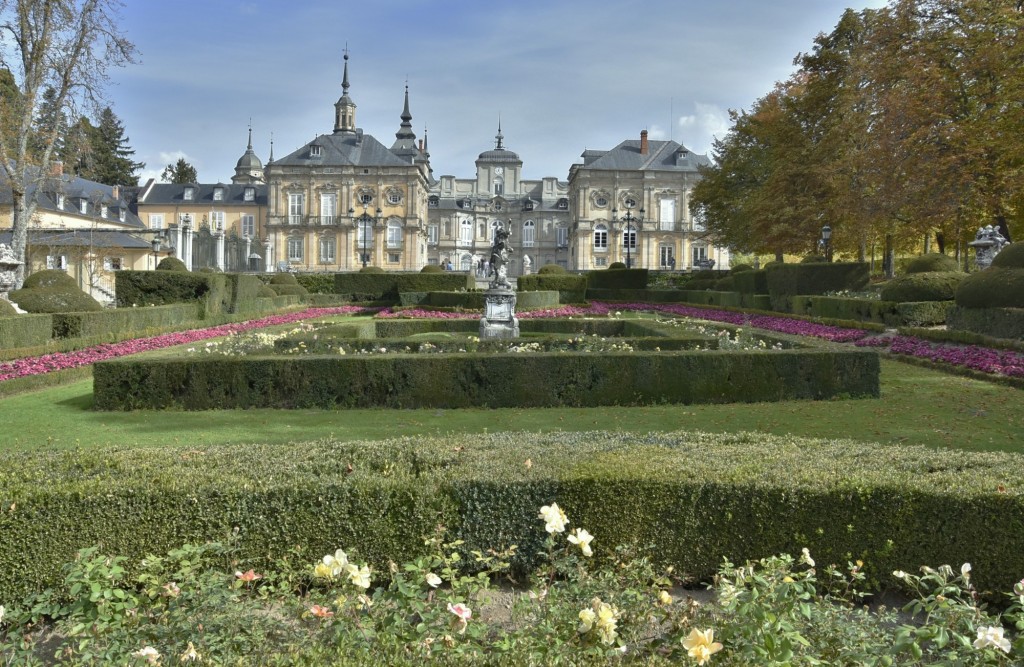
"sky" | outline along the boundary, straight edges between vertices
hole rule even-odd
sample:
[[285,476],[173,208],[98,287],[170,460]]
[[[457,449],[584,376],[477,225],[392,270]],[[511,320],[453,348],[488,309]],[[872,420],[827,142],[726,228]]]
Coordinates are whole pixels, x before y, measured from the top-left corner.
[[585,149],[607,150],[647,129],[652,140],[674,139],[697,153],[709,153],[714,139],[728,132],[728,110],[746,109],[794,71],[793,57],[812,48],[815,35],[831,31],[846,8],[884,7],[885,0],[514,0],[500,4],[473,0],[292,0],[127,0],[120,13],[122,30],[139,50],[137,63],[111,70],[107,100],[124,125],[135,159],[146,163],[140,184],[182,156],[197,168],[200,182],[229,182],[237,160],[245,151],[250,121],[255,152],[266,163],[271,148],[279,159],[333,129],[335,101],[341,96],[343,53],[348,48],[350,95],[357,106],[356,124],[388,147],[395,141],[408,84],[413,127],[419,139],[426,131],[434,176],[474,177],[476,156],[494,147],[499,121],[506,148],[520,155],[525,179],[553,176],[563,180]]

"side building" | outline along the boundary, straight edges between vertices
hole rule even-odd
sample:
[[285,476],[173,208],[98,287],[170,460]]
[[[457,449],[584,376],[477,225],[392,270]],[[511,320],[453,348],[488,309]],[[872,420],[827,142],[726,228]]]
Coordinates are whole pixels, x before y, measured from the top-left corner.
[[706,155],[694,154],[681,144],[673,141],[651,141],[645,129],[638,140],[627,140],[608,151],[587,150],[582,154],[583,162],[571,165],[568,184],[572,226],[570,234],[571,256],[570,267],[579,270],[602,269],[617,261],[633,267],[661,270],[689,270],[705,268],[727,269],[731,263],[728,249],[716,246],[700,224],[689,213],[689,200],[693,188],[700,178],[698,166],[711,164]]
[[556,264],[568,268],[570,264],[569,233],[569,199],[568,184],[552,176],[537,180],[522,180],[523,162],[517,154],[504,146],[504,138],[499,124],[495,147],[480,154],[476,162],[476,178],[460,179],[449,175],[441,176],[430,190],[428,226],[428,263],[446,265],[450,262],[454,270],[480,271],[488,260],[495,232],[500,227],[508,228],[514,253],[508,266],[510,277],[534,271],[546,264]]
[[408,88],[395,143],[389,148],[356,126],[356,106],[349,94],[348,57],[346,53],[341,98],[335,103],[334,132],[320,136],[279,160],[269,159],[264,171],[268,195],[269,270],[312,272],[352,271],[368,265],[390,270],[416,271],[427,262],[427,204],[431,170],[425,142],[418,143],[412,128]]

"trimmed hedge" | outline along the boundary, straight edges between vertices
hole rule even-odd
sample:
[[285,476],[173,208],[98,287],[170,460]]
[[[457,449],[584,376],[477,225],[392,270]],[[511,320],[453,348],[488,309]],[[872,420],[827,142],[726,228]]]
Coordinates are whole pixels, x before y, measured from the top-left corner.
[[70,275],[63,270],[51,269],[37,271],[26,277],[22,285],[22,289],[58,289],[79,291],[80,289],[76,280]]
[[563,275],[567,274],[567,270],[563,267],[557,264],[546,264],[540,268],[537,273],[541,275]]
[[52,338],[53,330],[53,314],[20,314],[9,317],[0,317],[0,346],[4,349],[13,349],[39,346],[47,344]]
[[734,289],[742,294],[752,294],[765,295],[769,294],[768,288],[767,275],[765,269],[759,270],[750,270],[737,273],[732,276]]
[[766,268],[768,288],[774,310],[782,312],[791,312],[790,300],[797,295],[821,295],[831,291],[861,291],[868,285],[870,276],[869,271],[869,264],[861,262],[855,263],[841,263],[816,262],[803,264],[779,264]]
[[308,295],[308,290],[304,287],[298,284],[292,284],[281,283],[277,284],[272,284],[268,287],[278,296],[291,295],[299,297],[301,299]]
[[845,320],[882,323],[892,326],[929,326],[945,323],[946,313],[952,303],[948,301],[897,302],[854,298],[815,296],[797,296],[791,300],[792,312],[796,314]]
[[[833,398],[837,396],[872,397],[879,396],[879,358],[875,350],[796,349],[768,352],[701,352],[608,354],[430,355],[389,355],[358,357],[277,357],[154,359],[126,358],[94,364],[94,407],[101,410],[168,409],[195,410],[265,408],[289,409],[527,407],[643,405],[657,403],[724,403]],[[438,378],[445,378],[445,391],[438,391]]]
[[921,565],[973,563],[972,580],[979,590],[1008,591],[1020,577],[1020,554],[1024,552],[1024,500],[1018,487],[1024,468],[1019,456],[746,433],[733,435],[681,432],[643,434],[598,432],[449,435],[347,443],[330,440],[273,445],[249,445],[242,456],[236,446],[195,446],[28,452],[7,456],[0,486],[0,590],[8,601],[61,584],[61,564],[72,560],[78,549],[99,544],[106,553],[126,556],[130,577],[143,557],[193,543],[217,540],[237,528],[240,569],[263,570],[300,549],[310,563],[342,545],[377,571],[427,553],[421,537],[439,523],[449,527],[449,540],[464,539],[463,552],[517,545],[516,572],[540,566],[545,534],[537,510],[556,501],[573,523],[598,536],[597,558],[607,557],[614,545],[643,544],[643,554],[701,582],[713,575],[725,557],[734,562],[809,549],[819,564],[864,559],[870,590],[896,570],[914,571]]
[[5,298],[0,298],[0,318],[8,317],[12,317],[18,315],[19,313],[11,303]]
[[401,273],[393,272],[371,273],[372,272],[334,273],[334,292],[343,296],[350,301],[387,301],[397,305],[400,299],[399,294],[404,292],[457,291],[475,289],[475,278],[468,273],[456,272],[428,273]]
[[552,272],[521,276],[516,281],[518,293],[537,291],[557,291],[559,295],[559,302],[563,304],[570,303],[582,303],[586,301],[586,295],[588,287],[588,278],[584,275]]
[[306,273],[297,275],[297,283],[305,288],[309,293],[316,294],[334,294],[334,284],[335,286],[334,274],[330,273]]
[[199,313],[195,304],[169,304],[171,305],[139,308],[126,308],[93,312],[53,314],[52,338],[71,338],[91,336],[104,336],[126,332],[144,331],[150,329],[182,326],[197,321]]
[[1024,269],[1024,243],[1012,243],[1004,247],[996,256],[992,262],[992,266],[998,268],[1011,268]]
[[947,326],[952,330],[962,330],[996,338],[1002,338],[1014,340],[1024,339],[1024,308],[967,308],[956,306],[949,309],[947,317]]
[[189,271],[187,265],[181,260],[175,257],[169,256],[161,260],[155,270],[162,271],[187,272]]
[[[446,308],[459,308],[481,310],[485,308],[486,293],[478,291],[474,292],[428,292],[425,300],[419,301],[433,307]],[[559,306],[559,293],[555,291],[537,291],[533,292],[519,292],[516,296],[516,310],[524,310],[546,308],[553,308]],[[401,293],[401,305],[414,305],[411,298],[406,298],[407,293]],[[416,295],[421,293],[410,293]]]
[[645,289],[648,284],[648,269],[643,268],[629,269],[610,269],[587,271],[586,275],[588,288],[605,289]]
[[882,300],[896,302],[953,301],[958,285],[967,276],[963,272],[955,271],[932,271],[912,273],[895,278],[887,283],[882,287],[880,295]]
[[225,274],[202,274],[189,272],[167,271],[139,271],[124,270],[115,272],[115,281],[118,307],[126,307],[150,305],[160,305],[196,301],[202,305],[202,317],[231,311],[232,292]]

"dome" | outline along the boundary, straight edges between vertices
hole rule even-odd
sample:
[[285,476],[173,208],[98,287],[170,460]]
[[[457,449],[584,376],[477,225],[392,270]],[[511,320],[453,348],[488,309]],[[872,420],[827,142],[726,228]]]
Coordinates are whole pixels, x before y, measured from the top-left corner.
[[236,164],[236,169],[243,169],[247,172],[253,170],[263,170],[263,165],[260,159],[255,154],[253,150],[249,148],[244,155],[240,157]]
[[496,148],[484,152],[479,155],[478,161],[485,162],[500,162],[504,163],[508,162],[521,163],[521,159],[515,152],[500,148]]

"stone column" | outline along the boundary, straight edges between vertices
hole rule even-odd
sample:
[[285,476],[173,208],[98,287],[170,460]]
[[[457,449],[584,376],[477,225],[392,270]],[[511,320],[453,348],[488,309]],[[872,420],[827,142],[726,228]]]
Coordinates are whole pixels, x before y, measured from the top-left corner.
[[216,266],[218,270],[223,271],[225,270],[225,233],[222,231],[218,231],[215,236],[216,240],[216,249],[215,256]]

